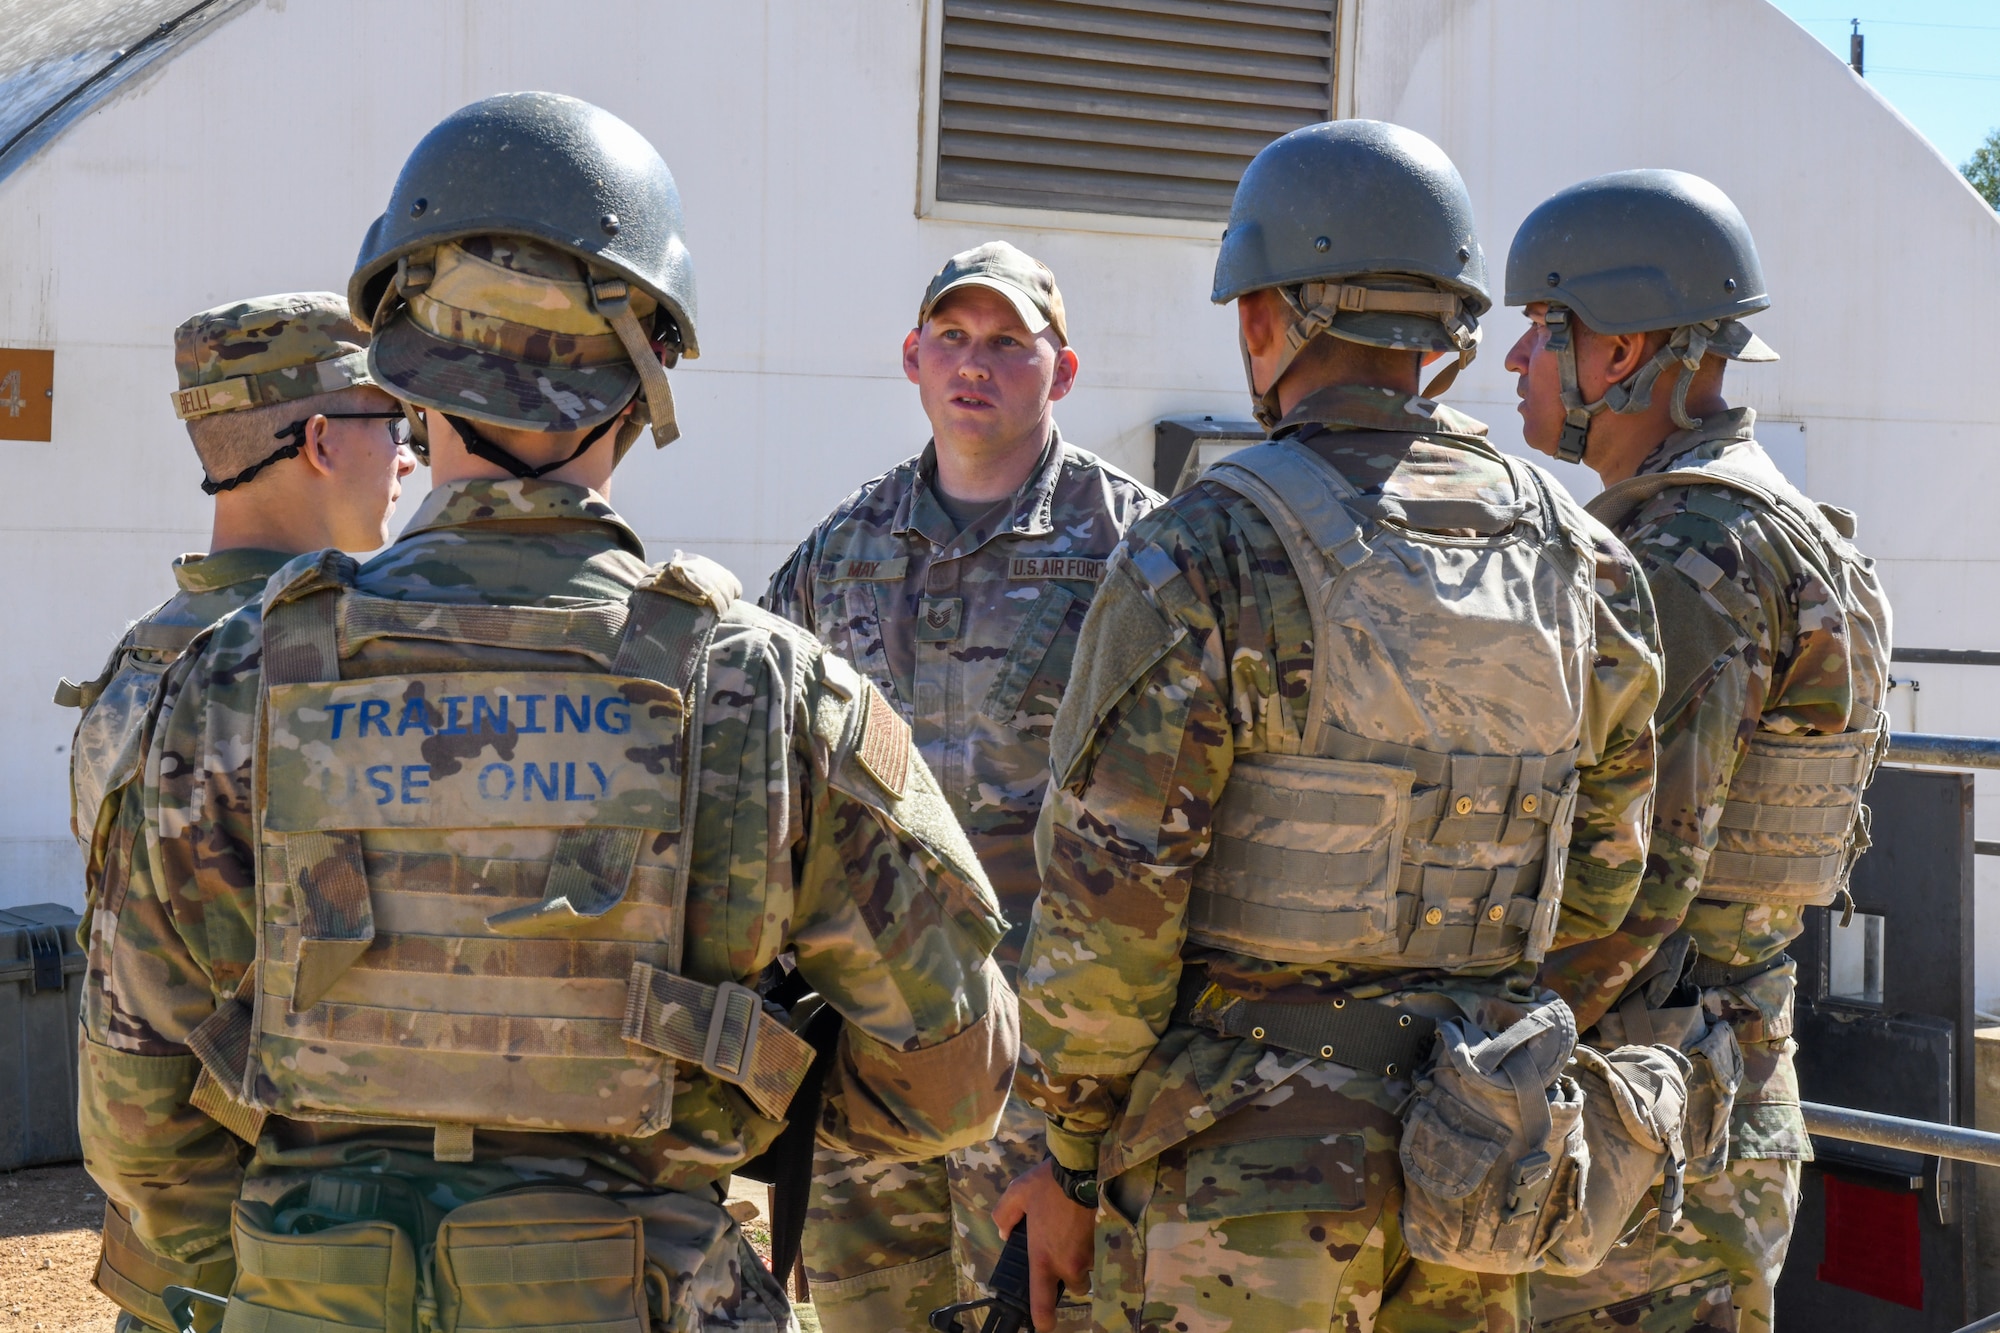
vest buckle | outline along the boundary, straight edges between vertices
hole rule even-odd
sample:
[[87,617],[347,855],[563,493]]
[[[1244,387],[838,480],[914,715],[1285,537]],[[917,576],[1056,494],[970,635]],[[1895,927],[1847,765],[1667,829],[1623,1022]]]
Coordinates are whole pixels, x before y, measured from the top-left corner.
[[[721,982],[716,988],[700,1065],[711,1076],[730,1084],[743,1084],[754,1063],[762,1003],[755,990],[734,982]],[[732,1063],[719,1062],[718,1057],[729,1050],[736,1054]]]

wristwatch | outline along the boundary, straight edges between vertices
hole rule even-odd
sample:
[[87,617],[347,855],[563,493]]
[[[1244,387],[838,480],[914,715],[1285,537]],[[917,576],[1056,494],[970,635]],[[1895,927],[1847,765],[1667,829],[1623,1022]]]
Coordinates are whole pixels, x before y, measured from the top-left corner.
[[1054,1179],[1066,1197],[1072,1202],[1082,1207],[1095,1211],[1099,1197],[1099,1183],[1096,1171],[1078,1171],[1069,1169],[1051,1156],[1050,1160]]

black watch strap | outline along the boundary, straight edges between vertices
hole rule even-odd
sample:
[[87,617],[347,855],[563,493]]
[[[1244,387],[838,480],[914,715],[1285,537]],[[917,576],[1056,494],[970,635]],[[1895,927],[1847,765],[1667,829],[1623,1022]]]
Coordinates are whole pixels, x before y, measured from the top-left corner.
[[1051,1157],[1051,1165],[1054,1179],[1067,1198],[1078,1205],[1095,1211],[1099,1195],[1098,1175],[1095,1171],[1076,1171],[1066,1168],[1060,1161]]

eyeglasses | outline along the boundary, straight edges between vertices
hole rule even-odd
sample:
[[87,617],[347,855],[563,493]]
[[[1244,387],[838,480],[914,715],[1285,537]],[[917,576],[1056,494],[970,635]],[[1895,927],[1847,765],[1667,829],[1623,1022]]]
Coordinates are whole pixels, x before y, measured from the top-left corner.
[[[411,424],[403,411],[379,411],[375,412],[333,412],[316,414],[332,419],[384,420],[390,423],[388,429],[391,440],[398,447],[410,446],[413,439]],[[302,443],[307,422],[302,419],[275,433],[273,438],[294,438]]]

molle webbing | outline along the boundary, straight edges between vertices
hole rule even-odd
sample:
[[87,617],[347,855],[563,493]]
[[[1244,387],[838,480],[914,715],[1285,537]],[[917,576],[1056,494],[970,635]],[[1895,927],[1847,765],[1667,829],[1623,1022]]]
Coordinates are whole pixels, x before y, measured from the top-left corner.
[[[765,1117],[782,1118],[813,1053],[738,984],[711,985],[679,976],[688,868],[682,807],[709,646],[724,605],[672,566],[619,605],[547,609],[386,601],[355,593],[334,561],[272,596],[265,615],[265,698],[259,747],[265,952],[255,1030],[243,1037],[275,1113],[296,1118],[434,1125],[438,1160],[472,1160],[476,1126],[646,1136],[670,1123],[677,1064],[739,1087]],[[590,657],[602,674],[531,665],[499,671],[349,672],[347,659],[378,638]],[[226,1066],[229,1031],[217,1022],[215,1063]],[[357,1058],[372,1071],[361,1081],[339,1073]],[[287,1055],[301,1043],[323,1053],[312,1062]]]
[[619,650],[627,618],[625,606],[615,604],[568,608],[514,607],[438,604],[350,596],[340,602],[337,642],[343,655],[352,656],[363,642],[377,638],[449,639],[460,642],[531,651],[568,652],[585,655],[608,667]]
[[177,659],[195,639],[205,632],[206,626],[167,625],[149,621],[134,625],[130,635],[132,647],[166,655],[171,659]]
[[1428,1051],[1436,1031],[1436,1021],[1424,1015],[1372,1000],[1327,997],[1303,1003],[1279,1003],[1236,996],[1207,980],[1206,969],[1195,965],[1183,971],[1172,1023],[1193,1025],[1222,1036],[1240,1038],[1387,1077],[1410,1074]]

